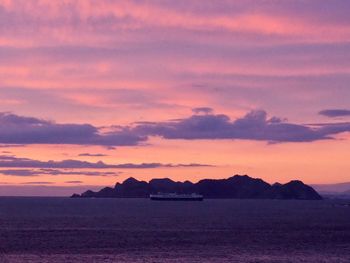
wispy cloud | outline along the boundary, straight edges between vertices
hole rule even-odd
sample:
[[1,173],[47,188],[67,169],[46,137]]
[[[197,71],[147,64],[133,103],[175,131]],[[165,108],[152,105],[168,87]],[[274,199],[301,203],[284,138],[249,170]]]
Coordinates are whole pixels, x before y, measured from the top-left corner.
[[0,170],[0,174],[8,176],[19,176],[24,177],[39,176],[37,175],[41,174],[34,170],[24,169],[8,169],[4,170]]
[[38,181],[35,181],[31,182],[25,182],[20,184],[29,185],[50,185],[55,183],[52,182]]
[[27,145],[21,144],[0,144],[0,148],[11,148],[20,147],[24,147]]
[[350,116],[350,110],[344,109],[327,109],[319,112],[320,115],[323,115],[329,117],[341,117]]
[[94,176],[98,177],[103,176],[118,176],[119,174],[118,172],[114,172],[92,171],[88,171],[84,170],[78,171],[77,170],[57,169],[41,168],[43,169],[6,169],[0,170],[0,174],[7,176],[28,177],[38,176],[45,175],[59,176],[62,175],[71,175],[90,176]]
[[37,170],[38,175],[39,174],[43,174],[56,176],[63,175],[73,175],[92,176],[117,176],[121,173],[116,172],[102,171],[89,171],[83,170],[77,171],[77,170],[57,169],[44,168]]
[[96,153],[97,154],[91,153],[82,153],[77,156],[84,157],[103,157],[107,156],[106,154],[102,154]]
[[196,107],[198,108],[193,108],[192,111],[196,114],[204,113],[205,114],[211,114],[213,113],[213,109],[209,107]]
[[64,169],[145,169],[166,167],[170,168],[183,167],[208,167],[213,166],[208,164],[199,164],[195,163],[183,164],[174,164],[152,163],[134,163],[112,164],[107,164],[101,161],[97,162],[90,162],[77,160],[47,161],[42,161],[25,158],[19,158],[14,156],[2,155],[0,158],[0,167],[12,168],[41,168],[34,171],[30,170],[0,170],[5,172],[2,174],[11,175],[26,176],[42,174],[59,175],[65,174],[74,175],[100,176],[105,175],[119,175],[115,172],[106,172],[84,171],[73,171],[61,170]]
[[82,181],[65,181],[65,183],[70,184],[80,184],[84,182]]

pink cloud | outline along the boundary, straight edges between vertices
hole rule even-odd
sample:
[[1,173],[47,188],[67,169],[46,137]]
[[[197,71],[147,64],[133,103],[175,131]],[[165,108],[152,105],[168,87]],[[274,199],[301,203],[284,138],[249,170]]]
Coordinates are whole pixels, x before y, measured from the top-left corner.
[[[10,39],[14,28],[19,35],[25,35],[31,40],[36,39],[38,45],[45,43],[50,44],[60,43],[71,44],[81,44],[86,43],[104,45],[115,41],[119,42],[131,37],[134,32],[145,34],[151,28],[161,30],[165,28],[173,30],[178,33],[182,30],[191,30],[208,32],[221,30],[239,34],[261,34],[269,37],[274,35],[289,38],[293,38],[302,41],[338,41],[350,39],[350,31],[348,26],[341,23],[330,23],[329,19],[324,22],[318,18],[312,19],[315,15],[311,12],[301,15],[295,12],[281,12],[281,8],[268,9],[257,6],[250,8],[245,7],[244,11],[238,13],[235,6],[228,7],[229,12],[199,12],[194,8],[195,4],[188,3],[188,8],[180,10],[163,5],[157,2],[109,1],[89,1],[85,0],[79,1],[7,1],[3,3],[6,15],[14,17],[14,22],[6,33]],[[36,30],[29,37],[24,28]],[[238,2],[242,6],[244,2]],[[22,18],[16,20],[16,16]]]

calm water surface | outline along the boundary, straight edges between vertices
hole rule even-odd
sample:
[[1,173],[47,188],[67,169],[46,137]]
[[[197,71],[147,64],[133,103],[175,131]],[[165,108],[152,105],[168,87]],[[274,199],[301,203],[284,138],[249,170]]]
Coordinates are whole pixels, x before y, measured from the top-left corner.
[[4,198],[0,199],[0,247],[1,251],[0,262],[156,262],[350,262],[350,207],[341,205],[350,201],[289,201],[267,200],[206,200],[202,202],[157,202],[144,199],[80,199],[58,198]]

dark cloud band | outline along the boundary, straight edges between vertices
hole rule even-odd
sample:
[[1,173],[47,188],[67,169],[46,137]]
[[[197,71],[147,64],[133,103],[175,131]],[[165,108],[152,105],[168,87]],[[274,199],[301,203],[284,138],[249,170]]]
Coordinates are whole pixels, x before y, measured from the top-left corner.
[[[226,115],[213,113],[211,108],[196,108],[192,116],[182,119],[177,119],[165,122],[150,122],[136,123],[132,126],[110,126],[111,131],[102,133],[101,129],[107,128],[98,128],[90,124],[57,124],[53,122],[30,117],[25,117],[7,113],[0,113],[0,143],[5,144],[65,144],[88,145],[99,145],[108,147],[119,146],[134,146],[145,142],[149,136],[159,136],[165,139],[182,139],[191,140],[206,139],[210,140],[225,139],[233,139],[252,140],[272,142],[309,142],[334,138],[337,134],[350,131],[350,122],[316,125],[307,125],[290,123],[277,117],[269,117],[265,111],[261,110],[251,111],[244,116],[233,121]],[[320,114],[333,117],[347,115],[347,110],[329,110]],[[80,166],[82,161],[66,160],[63,165]],[[105,167],[103,163],[94,164],[90,167],[91,163],[84,163],[88,168]],[[101,155],[85,153],[80,156],[101,156]],[[55,163],[51,165],[60,166],[61,164]]]
[[212,114],[198,115],[194,115],[184,119],[166,122],[143,124],[136,126],[133,130],[134,133],[150,136],[160,136],[166,139],[186,139],[188,140],[203,139],[215,140],[220,139],[235,139],[252,140],[274,142],[310,142],[319,140],[332,139],[334,135],[344,132],[350,131],[350,123],[326,124],[319,126],[306,125],[289,123],[279,118],[275,117],[268,118],[266,112],[262,110],[259,110],[250,112],[243,117],[233,121],[227,116],[222,114],[216,115]]
[[105,133],[101,133],[98,128],[88,124],[58,124],[53,122],[30,117],[24,117],[9,113],[0,113],[0,143],[5,144],[66,144],[89,145],[116,146],[129,146],[136,145],[147,139],[145,136],[137,135],[133,133],[130,133],[127,127],[120,128],[112,132]]

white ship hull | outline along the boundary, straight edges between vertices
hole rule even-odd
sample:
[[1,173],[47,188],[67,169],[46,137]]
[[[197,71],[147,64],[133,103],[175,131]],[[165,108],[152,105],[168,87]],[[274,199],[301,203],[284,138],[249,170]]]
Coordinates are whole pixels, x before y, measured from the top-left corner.
[[160,201],[203,201],[203,196],[198,194],[151,194],[150,197],[151,200]]

